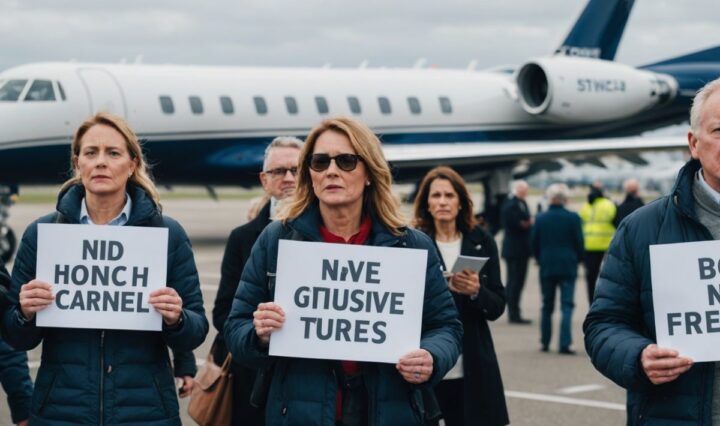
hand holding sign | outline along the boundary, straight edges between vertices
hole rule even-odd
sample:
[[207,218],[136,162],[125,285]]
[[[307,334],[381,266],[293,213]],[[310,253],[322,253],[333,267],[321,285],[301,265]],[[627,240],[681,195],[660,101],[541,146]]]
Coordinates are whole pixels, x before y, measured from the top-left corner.
[[457,293],[469,296],[473,296],[479,293],[480,287],[480,283],[478,273],[472,270],[467,268],[461,272],[453,274],[450,278],[449,285],[450,290]]
[[149,302],[163,318],[164,324],[171,326],[177,324],[182,313],[182,299],[174,289],[170,287],[165,287],[151,292]]
[[642,351],[640,362],[646,375],[653,384],[661,384],[673,381],[692,367],[693,362],[690,358],[684,357],[680,357],[677,351],[670,349],[658,347],[656,344],[650,344]]
[[431,377],[433,370],[433,359],[431,354],[425,349],[418,349],[408,353],[401,357],[396,365],[396,369],[408,383],[415,384],[420,384],[426,382]]
[[253,324],[257,335],[262,345],[266,347],[269,343],[271,333],[281,328],[285,320],[285,314],[281,307],[275,303],[270,302],[268,303],[260,303],[257,310],[253,314]]
[[36,279],[27,283],[22,286],[19,294],[20,306],[23,315],[27,320],[31,320],[35,317],[35,313],[48,307],[55,298],[52,292],[52,287],[49,283]]

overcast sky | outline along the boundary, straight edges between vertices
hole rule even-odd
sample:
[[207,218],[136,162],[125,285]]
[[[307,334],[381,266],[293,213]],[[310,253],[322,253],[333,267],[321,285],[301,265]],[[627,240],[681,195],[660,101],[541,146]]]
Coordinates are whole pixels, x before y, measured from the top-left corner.
[[[243,65],[355,67],[367,59],[369,66],[403,67],[412,65],[420,58],[427,58],[427,64],[442,67],[465,67],[473,59],[482,67],[522,63],[528,57],[550,54],[564,38],[585,4],[586,0],[382,0],[245,0],[232,2],[221,0],[137,0],[111,1],[83,0],[0,0],[0,70],[28,62],[73,60],[106,62],[133,61],[141,55],[143,63]],[[617,60],[631,64],[641,64],[720,44],[720,0],[637,0],[618,52]]]

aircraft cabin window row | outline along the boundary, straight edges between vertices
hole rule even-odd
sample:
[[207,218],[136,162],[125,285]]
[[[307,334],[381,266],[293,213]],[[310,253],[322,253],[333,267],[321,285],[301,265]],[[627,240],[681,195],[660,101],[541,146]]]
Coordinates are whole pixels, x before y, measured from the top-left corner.
[[409,108],[412,114],[413,114],[417,115],[421,113],[421,107],[418,98],[414,97],[408,97],[407,99]]
[[327,114],[329,113],[329,109],[327,101],[325,97],[320,96],[316,96],[315,101],[318,113],[323,114]]
[[202,100],[197,96],[190,96],[189,99],[190,107],[193,114],[202,114],[203,112],[203,107]]
[[351,112],[356,115],[361,114],[361,108],[360,103],[358,98],[354,96],[349,96],[347,99]]
[[268,113],[267,105],[264,98],[260,96],[255,96],[253,99],[255,104],[256,112],[261,115],[264,115]]
[[[11,80],[6,84],[0,83],[0,100],[12,100],[12,95],[17,100],[27,80]],[[228,116],[235,113],[233,101],[229,96],[219,96],[221,111]],[[162,112],[166,114],[174,114],[175,110],[172,98],[162,94],[159,98]],[[199,96],[188,96],[191,113],[198,115],[204,112],[202,100]],[[298,102],[294,96],[284,96],[284,101],[287,113],[296,116],[299,112]],[[269,112],[265,98],[261,96],[254,96],[253,101],[257,115],[265,115]],[[327,99],[323,96],[316,96],[314,99],[317,112],[324,115],[330,113],[330,108]],[[380,112],[386,116],[392,113],[391,100],[387,97],[380,95],[377,99]],[[420,100],[414,96],[408,96],[407,101],[409,110],[414,116],[422,113]],[[356,115],[360,115],[362,111],[360,100],[357,96],[348,96],[347,100],[350,111]],[[452,105],[449,97],[441,95],[438,99],[440,110],[443,114],[452,114]],[[65,100],[65,95],[62,87],[58,82],[58,88],[63,100]],[[51,96],[54,101],[54,94],[50,93],[44,92],[41,96]],[[52,84],[48,89],[52,90]],[[41,86],[46,89],[46,86]]]
[[391,113],[391,105],[389,99],[386,97],[378,97],[378,102],[381,113],[387,115]]
[[287,96],[283,99],[285,99],[286,109],[289,114],[294,115],[298,114],[299,111],[297,103],[295,98],[291,96]]
[[[23,102],[35,102],[39,101],[50,102],[56,101],[55,88],[55,83],[62,101],[66,101],[66,96],[62,85],[58,82],[42,79],[36,79],[30,83],[29,87],[23,98]],[[0,81],[0,102],[15,102],[19,101],[21,96],[28,85],[29,80],[25,79],[13,79]]]
[[167,96],[160,96],[159,98],[161,107],[164,114],[173,114],[174,112],[174,105],[172,100],[171,97]]
[[227,96],[221,96],[220,99],[221,107],[224,114],[229,115],[233,114],[234,112],[234,106],[231,98]]

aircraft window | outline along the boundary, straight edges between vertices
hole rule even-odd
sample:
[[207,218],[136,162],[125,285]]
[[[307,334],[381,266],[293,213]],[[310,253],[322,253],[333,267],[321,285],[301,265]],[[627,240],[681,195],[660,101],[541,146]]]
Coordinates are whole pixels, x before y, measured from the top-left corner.
[[317,107],[318,113],[323,114],[328,114],[329,110],[328,104],[325,97],[320,96],[316,96],[315,98],[315,102]]
[[295,98],[291,96],[287,96],[283,99],[285,99],[286,108],[288,113],[294,115],[298,113],[298,106]]
[[347,98],[350,109],[353,114],[361,114],[361,106],[358,98],[354,96],[350,96]]
[[444,96],[440,96],[439,99],[440,106],[442,113],[447,114],[451,114],[452,112],[452,106],[449,98]]
[[391,113],[391,105],[389,99],[386,97],[378,97],[378,102],[381,113],[386,115]]
[[267,105],[264,98],[260,96],[256,96],[253,98],[256,110],[258,114],[263,115],[267,114],[268,110]]
[[231,98],[227,96],[221,96],[220,99],[221,107],[224,114],[229,115],[233,114],[234,112],[234,106]]
[[0,101],[17,101],[27,82],[27,80],[8,80],[0,89]]
[[35,80],[30,87],[30,88],[25,97],[24,101],[55,101],[55,96],[52,84],[52,82],[48,80]]
[[161,107],[164,114],[173,114],[174,112],[174,105],[171,97],[167,96],[160,96],[159,98]]
[[201,100],[200,97],[196,96],[189,96],[189,101],[192,113],[197,115],[198,114],[202,114],[203,112],[203,105]]
[[411,113],[416,115],[421,113],[421,108],[420,103],[417,97],[408,97],[407,99],[409,107]]
[[66,101],[66,95],[63,87],[61,83],[59,81],[57,82],[60,95],[62,101]]

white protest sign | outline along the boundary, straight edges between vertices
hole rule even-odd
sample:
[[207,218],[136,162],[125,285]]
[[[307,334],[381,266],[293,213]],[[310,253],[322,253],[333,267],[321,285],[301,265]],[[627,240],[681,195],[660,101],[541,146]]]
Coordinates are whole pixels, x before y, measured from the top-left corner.
[[305,242],[281,240],[279,244],[275,293],[275,302],[283,308],[286,318],[282,328],[271,334],[269,355],[309,358],[395,363],[401,356],[419,347],[420,341],[427,255],[427,250]]
[[650,246],[650,251],[654,312],[657,342],[659,346],[677,350],[681,356],[691,357],[695,362],[720,361],[720,263],[720,241],[703,241],[705,242],[682,243]]
[[164,228],[54,224],[38,224],[38,236],[36,278],[52,284],[55,298],[51,306],[37,313],[37,326],[80,328],[161,331],[162,317],[149,303],[149,293],[166,286],[168,230]]

